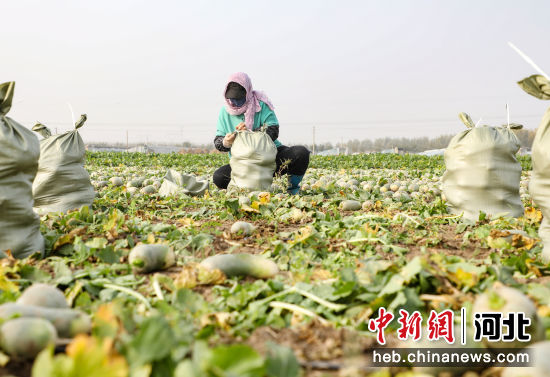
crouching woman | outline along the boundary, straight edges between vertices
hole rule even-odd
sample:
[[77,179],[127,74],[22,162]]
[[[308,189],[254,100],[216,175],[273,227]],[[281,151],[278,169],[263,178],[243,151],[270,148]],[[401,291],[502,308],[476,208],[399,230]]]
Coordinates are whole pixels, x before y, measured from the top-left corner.
[[[229,152],[236,136],[235,131],[242,131],[247,130],[258,131],[263,125],[267,126],[266,132],[274,142],[277,148],[276,162],[277,166],[275,172],[282,175],[288,175],[288,193],[297,194],[300,189],[300,183],[309,165],[309,150],[303,146],[294,146],[290,147],[282,145],[278,139],[279,133],[279,123],[273,110],[274,108],[268,97],[264,93],[253,90],[251,81],[247,74],[239,72],[231,75],[224,91],[225,106],[221,109],[218,120],[216,136],[214,142],[216,149],[223,152]],[[214,171],[213,182],[219,189],[226,189],[231,179],[231,165],[225,165]]]

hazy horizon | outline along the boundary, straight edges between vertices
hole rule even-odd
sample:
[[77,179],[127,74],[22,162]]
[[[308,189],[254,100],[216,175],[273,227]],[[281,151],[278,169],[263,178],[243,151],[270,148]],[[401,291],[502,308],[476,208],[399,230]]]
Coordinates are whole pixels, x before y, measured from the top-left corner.
[[271,99],[280,122],[280,140],[284,143],[311,143],[313,125],[318,143],[367,138],[433,136],[460,132],[464,128],[457,116],[460,111],[468,112],[475,121],[482,117],[482,123],[499,125],[506,122],[505,103],[510,105],[512,121],[535,129],[549,104],[529,96],[516,85],[517,81],[536,72],[506,45],[511,40],[549,73],[550,69],[550,50],[540,47],[550,43],[549,2],[544,0],[512,1],[438,1],[434,0],[398,1],[346,1],[340,3],[325,1],[276,2],[235,0],[199,2],[165,1],[152,2],[125,0],[113,1],[20,0],[3,4],[6,35],[0,81],[16,81],[14,104],[9,116],[28,127],[39,121],[60,132],[72,128],[68,102],[72,105],[76,117],[85,112],[89,119],[81,133],[86,142],[126,142],[126,131],[130,142],[178,142],[209,143],[214,137],[218,114],[223,104],[222,92],[229,74],[238,70],[250,74],[255,89],[264,91]]

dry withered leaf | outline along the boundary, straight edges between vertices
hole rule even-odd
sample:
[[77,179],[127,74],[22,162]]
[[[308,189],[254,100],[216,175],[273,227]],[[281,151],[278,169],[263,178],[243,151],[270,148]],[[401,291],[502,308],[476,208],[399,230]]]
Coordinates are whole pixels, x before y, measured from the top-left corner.
[[210,285],[223,284],[226,278],[222,271],[218,269],[211,270],[204,267],[197,263],[189,263],[184,265],[181,271],[174,279],[174,283],[177,288],[193,288],[199,285]]

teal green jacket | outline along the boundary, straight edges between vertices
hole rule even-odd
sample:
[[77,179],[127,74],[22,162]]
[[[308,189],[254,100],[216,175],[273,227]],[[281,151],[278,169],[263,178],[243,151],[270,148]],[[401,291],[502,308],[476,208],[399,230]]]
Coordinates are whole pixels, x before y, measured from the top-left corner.
[[[244,114],[240,115],[233,115],[229,114],[224,106],[220,111],[217,124],[216,139],[219,140],[219,136],[223,137],[226,135],[235,131],[238,124],[244,121]],[[257,130],[264,125],[268,126],[278,126],[279,122],[274,112],[263,102],[259,101],[261,107],[260,111],[255,113],[253,130]],[[273,141],[278,148],[282,144],[277,138]],[[216,142],[215,142],[217,149],[220,149]]]

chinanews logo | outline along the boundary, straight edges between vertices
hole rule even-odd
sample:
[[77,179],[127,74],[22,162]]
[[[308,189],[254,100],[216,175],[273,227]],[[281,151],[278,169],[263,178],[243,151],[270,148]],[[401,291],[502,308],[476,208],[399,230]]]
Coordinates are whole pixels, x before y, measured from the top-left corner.
[[[461,309],[458,319],[453,310],[446,310],[439,312],[432,310],[429,314],[425,325],[421,312],[416,311],[411,313],[405,310],[399,310],[398,317],[381,306],[378,311],[378,316],[369,320],[368,325],[368,330],[376,335],[377,341],[380,346],[387,346],[385,333],[388,328],[396,329],[397,338],[401,341],[412,341],[413,345],[423,339],[429,340],[422,343],[422,348],[393,348],[381,347],[373,351],[373,365],[389,367],[394,366],[399,367],[414,366],[435,366],[460,367],[465,365],[474,366],[486,366],[487,362],[495,366],[513,366],[524,367],[533,365],[530,350],[520,350],[516,347],[502,348],[513,342],[524,342],[526,346],[532,340],[528,330],[531,325],[531,320],[523,313],[519,312],[501,313],[487,312],[473,313],[472,322],[473,337],[468,332],[466,308]],[[474,343],[499,343],[498,351],[494,352],[483,347],[472,348],[472,339]],[[445,347],[442,341],[455,346],[451,348]],[[428,342],[436,342],[431,347]]]
[[[467,322],[466,311],[464,307],[460,312],[461,333],[455,335],[455,313],[451,310],[445,310],[441,312],[431,311],[427,321],[426,330],[427,334],[423,334],[423,318],[420,312],[416,311],[411,314],[403,309],[399,311],[397,334],[398,339],[404,341],[411,339],[419,342],[424,336],[430,341],[444,340],[451,345],[457,341],[457,335],[460,335],[461,344],[466,346],[467,332]],[[513,342],[517,341],[527,343],[531,341],[531,336],[527,330],[531,324],[531,319],[525,317],[525,313],[512,312],[507,314],[490,312],[474,313],[473,319],[474,335],[473,339],[476,343],[485,340],[489,342]],[[370,332],[376,333],[377,341],[380,345],[386,345],[385,330],[395,321],[395,315],[389,312],[384,307],[378,309],[378,317],[370,319],[368,323],[368,328]]]

